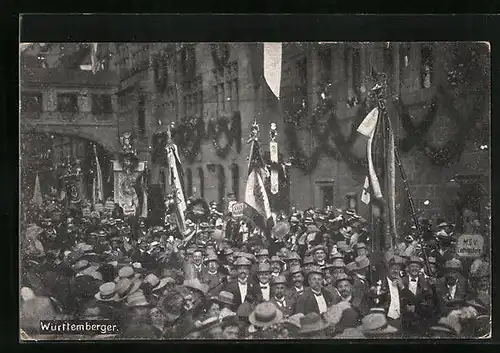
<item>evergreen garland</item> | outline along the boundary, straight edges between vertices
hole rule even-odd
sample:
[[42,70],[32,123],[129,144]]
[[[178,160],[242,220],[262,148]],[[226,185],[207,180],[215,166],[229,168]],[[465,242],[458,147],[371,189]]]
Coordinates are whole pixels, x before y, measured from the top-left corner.
[[205,125],[201,117],[187,117],[182,119],[180,124],[173,131],[172,137],[190,164],[193,163],[199,153],[202,141],[205,135]]
[[[208,129],[208,134],[211,139],[217,155],[221,158],[225,159],[229,153],[233,143],[235,143],[237,153],[240,153],[241,149],[241,139],[242,135],[241,130],[241,116],[239,112],[235,112],[231,119],[225,116],[209,122]],[[220,134],[225,134],[227,139],[227,144],[223,147],[219,145]]]

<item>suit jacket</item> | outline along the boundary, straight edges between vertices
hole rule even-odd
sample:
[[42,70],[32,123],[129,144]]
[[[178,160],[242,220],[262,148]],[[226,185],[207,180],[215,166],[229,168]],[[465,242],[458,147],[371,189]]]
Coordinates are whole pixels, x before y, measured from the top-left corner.
[[431,287],[423,275],[419,275],[417,285],[416,294],[409,290],[410,277],[407,275],[401,279],[405,287],[406,305],[410,305],[415,306],[415,311],[413,312],[406,310],[406,307],[402,309],[403,326],[409,331],[414,333],[419,334],[428,327],[428,320],[432,318],[434,309],[434,295]]
[[437,280],[436,287],[436,293],[438,297],[439,307],[439,311],[441,315],[446,315],[457,306],[460,306],[456,302],[465,300],[469,298],[470,292],[468,287],[468,283],[466,277],[460,276],[457,281],[456,288],[455,296],[451,300],[448,297],[449,290],[446,284],[446,278],[441,278]]
[[278,309],[282,312],[285,318],[290,316],[294,314],[295,310],[296,302],[294,298],[292,296],[285,294],[284,298],[285,302],[285,303],[284,307],[274,296],[271,297],[269,302],[275,304]]
[[[260,286],[260,282],[258,281],[253,283],[252,284],[255,304],[259,304],[260,303],[265,302],[261,287]],[[271,288],[271,283],[269,282],[268,284],[270,289],[269,296],[272,297]]]
[[[241,295],[238,283],[238,279],[233,282],[229,283],[225,285],[223,290],[231,293],[234,295],[235,307],[238,308],[242,303],[241,299]],[[249,282],[247,282],[247,294],[245,300],[245,302],[251,303],[253,304],[256,300],[257,295],[256,292],[255,285]]]
[[354,283],[352,288],[353,290],[353,295],[357,297],[362,297],[367,292],[370,287],[368,280],[369,279],[364,279],[364,280],[359,277],[355,275],[353,278]]
[[[380,303],[379,301],[378,305],[375,300],[377,295],[371,291],[367,291],[364,297],[369,307],[380,307],[384,308],[387,314],[391,301],[391,294],[389,288],[389,283],[386,276],[384,276],[380,279],[381,281],[381,292],[379,296]],[[399,291],[399,295],[400,313],[402,317],[403,312],[409,302],[409,297],[408,292],[410,291],[406,287]]]
[[305,285],[303,285],[303,292],[301,293],[297,292],[293,285],[291,286],[290,286],[286,293],[286,296],[292,297],[295,302],[297,302],[300,297],[303,296],[304,293],[308,287]]
[[[311,288],[307,288],[304,293],[297,301],[294,314],[301,313],[305,315],[309,313],[315,312],[320,314],[319,308],[315,298],[315,296]],[[324,297],[327,307],[331,306],[334,302],[334,298],[331,292],[323,288],[321,291]]]
[[209,288],[208,291],[208,295],[211,296],[217,296],[218,294],[222,289],[226,282],[225,277],[222,273],[218,272],[215,274],[211,274],[207,271],[204,275],[202,279],[202,282],[208,284]]

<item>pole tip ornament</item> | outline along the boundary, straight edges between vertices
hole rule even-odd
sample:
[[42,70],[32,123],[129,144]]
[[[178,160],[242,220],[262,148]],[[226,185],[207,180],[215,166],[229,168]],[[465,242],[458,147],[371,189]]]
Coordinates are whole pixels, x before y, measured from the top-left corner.
[[248,143],[252,142],[253,141],[257,141],[258,139],[259,134],[260,130],[259,126],[256,119],[255,118],[253,125],[252,123],[250,138],[248,141]]

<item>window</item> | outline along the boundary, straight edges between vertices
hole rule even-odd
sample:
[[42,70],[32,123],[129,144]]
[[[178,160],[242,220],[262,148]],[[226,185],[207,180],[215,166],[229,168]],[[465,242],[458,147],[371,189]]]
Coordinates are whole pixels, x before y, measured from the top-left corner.
[[192,77],[195,73],[196,63],[196,59],[195,46],[191,44],[187,45],[184,45],[180,52],[180,63],[181,73],[183,77],[188,79]]
[[239,200],[239,183],[240,179],[239,166],[236,164],[232,164],[231,168],[232,176],[233,193],[234,193],[236,200]]
[[420,76],[421,88],[430,88],[433,81],[434,72],[433,71],[434,45],[430,44],[422,44],[420,49],[421,55],[421,63]]
[[323,180],[325,181],[320,180],[315,182],[318,188],[319,194],[319,198],[321,201],[321,205],[319,206],[325,209],[330,206],[330,207],[334,205],[334,182],[331,180]]
[[387,73],[392,72],[393,66],[393,56],[392,49],[391,45],[387,46],[384,46],[383,53],[383,59],[385,70]]
[[353,86],[353,91],[357,94],[359,94],[359,89],[361,85],[361,60],[360,49],[358,48],[352,48],[352,65],[351,70]]
[[22,92],[21,95],[21,112],[30,114],[31,113],[37,113],[42,112],[43,108],[42,101],[42,94],[37,92]]
[[305,56],[296,60],[296,73],[297,71],[296,80],[294,86],[294,103],[298,103],[302,105],[302,108],[306,108],[304,109],[307,110],[308,104],[308,85],[307,64],[307,57]]
[[160,170],[160,183],[163,194],[164,193],[166,192],[166,176],[165,171],[162,167]]
[[111,97],[110,95],[102,95],[92,94],[92,114],[99,116],[102,115],[111,114],[113,113]]
[[202,82],[201,75],[193,79],[185,81],[183,85],[183,96],[182,100],[183,106],[184,116],[196,116],[203,117],[203,95]]
[[192,173],[191,169],[187,169],[186,173],[187,181],[187,197],[192,197],[193,195],[193,182]]
[[173,86],[169,86],[166,90],[166,97],[164,105],[165,113],[166,111],[167,116],[172,117],[176,117],[176,101],[175,86],[171,85]]
[[226,193],[226,177],[224,168],[222,165],[218,165],[218,189],[219,193],[218,202],[221,206],[223,205]]
[[58,94],[57,97],[58,107],[58,111],[64,113],[76,113],[78,110],[78,98],[76,93],[65,93],[61,94]]
[[239,90],[238,67],[237,62],[230,62],[225,67],[212,70],[215,84],[213,86],[214,95],[216,103],[216,113],[218,117],[239,110]]
[[410,62],[410,44],[408,43],[404,43],[402,44],[401,45],[401,50],[400,54],[401,56],[401,64],[400,64],[402,68],[406,68],[409,66]]
[[145,134],[146,128],[145,106],[145,98],[144,94],[139,96],[138,109],[138,123],[139,133],[141,134]]
[[319,81],[322,83],[329,82],[331,81],[332,59],[332,52],[331,48],[322,48],[318,50],[319,68]]
[[204,168],[200,167],[198,169],[198,174],[200,185],[200,196],[203,200],[204,196],[204,174],[203,169]]

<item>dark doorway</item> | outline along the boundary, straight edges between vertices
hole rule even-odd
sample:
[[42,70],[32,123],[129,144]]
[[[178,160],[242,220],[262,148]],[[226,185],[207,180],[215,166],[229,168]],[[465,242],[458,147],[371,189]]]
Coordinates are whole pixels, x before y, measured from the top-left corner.
[[226,193],[226,178],[224,168],[222,165],[219,165],[218,168],[218,202],[221,207],[225,206],[224,205],[224,200]]
[[322,208],[325,209],[329,206],[333,206],[334,198],[334,191],[333,186],[323,186],[319,189],[321,190],[322,204]]

